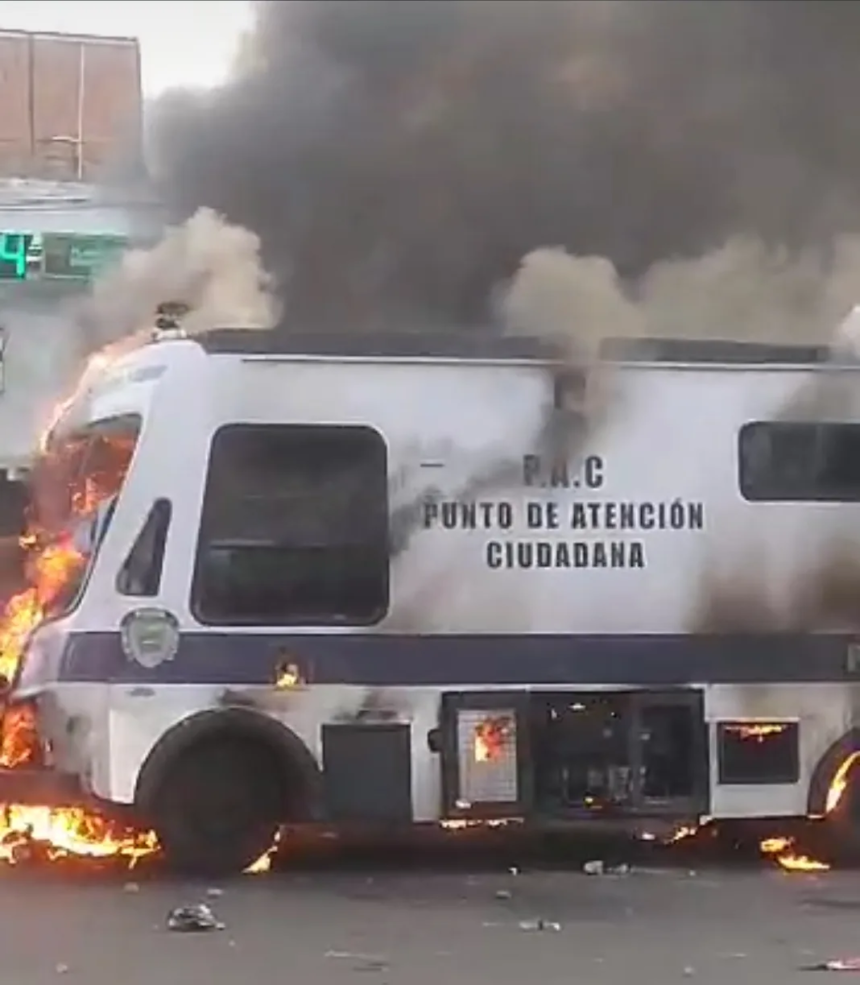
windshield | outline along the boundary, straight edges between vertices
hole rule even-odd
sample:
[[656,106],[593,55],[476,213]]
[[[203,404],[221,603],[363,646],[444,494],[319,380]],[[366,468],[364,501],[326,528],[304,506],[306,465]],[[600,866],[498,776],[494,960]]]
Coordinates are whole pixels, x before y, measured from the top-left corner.
[[138,439],[141,421],[138,415],[125,415],[95,423],[77,431],[53,439],[34,470],[31,481],[31,498],[26,546],[28,550],[28,582],[36,587],[43,616],[54,616],[68,609],[77,598],[90,565],[109,525],[116,499],[123,485]]

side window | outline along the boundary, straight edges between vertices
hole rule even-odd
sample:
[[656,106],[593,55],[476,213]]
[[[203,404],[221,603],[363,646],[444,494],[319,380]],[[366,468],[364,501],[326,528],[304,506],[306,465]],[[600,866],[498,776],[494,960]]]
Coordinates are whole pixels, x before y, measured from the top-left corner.
[[860,424],[823,422],[753,422],[743,426],[739,434],[739,479],[741,494],[749,501],[783,501],[860,502]]
[[159,593],[167,538],[172,510],[170,501],[160,498],[153,505],[117,577],[117,589],[120,594],[141,597],[154,597]]
[[383,438],[373,429],[357,426],[303,425],[230,425],[217,432],[212,443],[192,591],[192,606],[200,621],[211,624],[235,623],[313,625],[339,624],[368,625],[380,620],[388,606],[388,555],[387,451]]

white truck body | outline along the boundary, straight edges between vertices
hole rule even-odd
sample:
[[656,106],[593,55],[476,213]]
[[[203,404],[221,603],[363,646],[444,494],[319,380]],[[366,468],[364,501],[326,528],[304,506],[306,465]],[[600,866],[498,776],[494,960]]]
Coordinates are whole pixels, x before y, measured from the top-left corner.
[[[781,470],[795,486],[754,501],[741,487],[779,481],[761,477],[761,435],[744,444],[745,425],[811,417],[860,426],[860,366],[830,362],[811,352],[715,344],[671,344],[611,360],[600,377],[600,397],[586,430],[567,421],[551,445],[547,438],[565,376],[546,361],[492,349],[463,358],[451,342],[426,353],[409,341],[377,350],[356,340],[351,356],[261,343],[257,332],[155,342],[119,359],[67,412],[56,433],[127,415],[141,417],[139,441],[111,521],[74,607],[35,631],[15,686],[15,700],[37,700],[54,771],[76,775],[85,790],[110,804],[135,805],[147,761],[179,724],[235,703],[279,724],[303,745],[328,790],[315,818],[429,822],[452,816],[544,813],[522,771],[536,744],[523,742],[533,695],[638,694],[646,704],[690,699],[704,747],[688,797],[637,797],[634,812],[738,818],[802,816],[817,810],[835,752],[848,750],[860,710],[860,680],[850,615],[815,601],[814,577],[860,551],[860,476],[813,500],[790,463]],[[200,618],[193,585],[213,437],[224,427],[302,425],[370,427],[384,441],[390,518],[387,603],[373,618],[225,623]],[[168,501],[170,513],[157,589],[146,598],[118,592],[117,578],[155,501]],[[792,733],[778,765],[725,766],[720,729],[775,722]],[[337,726],[356,755],[367,733],[367,757],[392,755],[391,783],[362,807],[361,793],[339,796],[338,785],[360,762],[345,766]],[[513,753],[480,771],[473,733],[482,708],[511,713],[516,721]],[[128,633],[136,617],[154,618],[172,641],[145,653]],[[593,797],[571,798],[568,814],[593,807]],[[740,458],[755,454],[759,463],[745,476]],[[275,684],[287,661],[293,686]],[[635,756],[622,772],[626,780],[642,765]]]

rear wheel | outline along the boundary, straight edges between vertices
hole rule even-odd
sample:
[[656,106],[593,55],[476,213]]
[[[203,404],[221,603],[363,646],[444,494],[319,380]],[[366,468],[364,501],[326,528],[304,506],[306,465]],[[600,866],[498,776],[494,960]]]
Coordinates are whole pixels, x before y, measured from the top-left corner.
[[855,863],[860,861],[860,758],[856,758],[846,776],[846,786],[837,806],[827,817],[827,835],[834,853],[841,861]]
[[192,874],[225,875],[241,873],[273,845],[284,803],[282,782],[275,757],[268,746],[242,736],[226,735],[203,740],[180,754],[168,768],[156,792],[152,811],[155,828],[171,869]]

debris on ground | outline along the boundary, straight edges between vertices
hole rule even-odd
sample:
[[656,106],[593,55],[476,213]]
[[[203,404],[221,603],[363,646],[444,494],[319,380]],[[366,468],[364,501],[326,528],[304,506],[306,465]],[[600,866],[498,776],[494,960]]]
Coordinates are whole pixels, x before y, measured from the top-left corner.
[[167,920],[167,930],[179,932],[203,932],[224,929],[225,925],[217,920],[209,905],[199,904],[177,907],[170,911]]
[[328,958],[353,961],[353,971],[369,972],[374,971],[387,971],[390,965],[388,958],[382,955],[373,955],[357,953],[345,951],[327,951],[324,956]]
[[860,957],[853,957],[845,959],[835,959],[824,961],[806,967],[801,970],[812,971],[851,972],[860,972]]
[[359,972],[380,972],[388,970],[390,964],[384,959],[364,959],[357,962],[352,966],[352,970]]
[[139,892],[140,887],[138,883],[132,882],[127,882],[123,887],[123,891],[127,893],[135,893]]
[[532,920],[520,921],[519,928],[524,931],[560,931],[562,926],[558,923],[553,921],[548,921],[541,918],[537,918]]
[[509,900],[512,898],[512,894],[510,890],[501,889],[496,891],[495,896],[496,900]]
[[608,875],[626,875],[630,873],[631,869],[629,865],[625,863],[621,863],[611,866],[607,866],[603,860],[592,860],[585,863],[582,868],[583,873],[587,875],[597,876]]
[[223,896],[223,890],[217,887],[209,887],[206,891],[207,897],[213,898],[217,898]]

